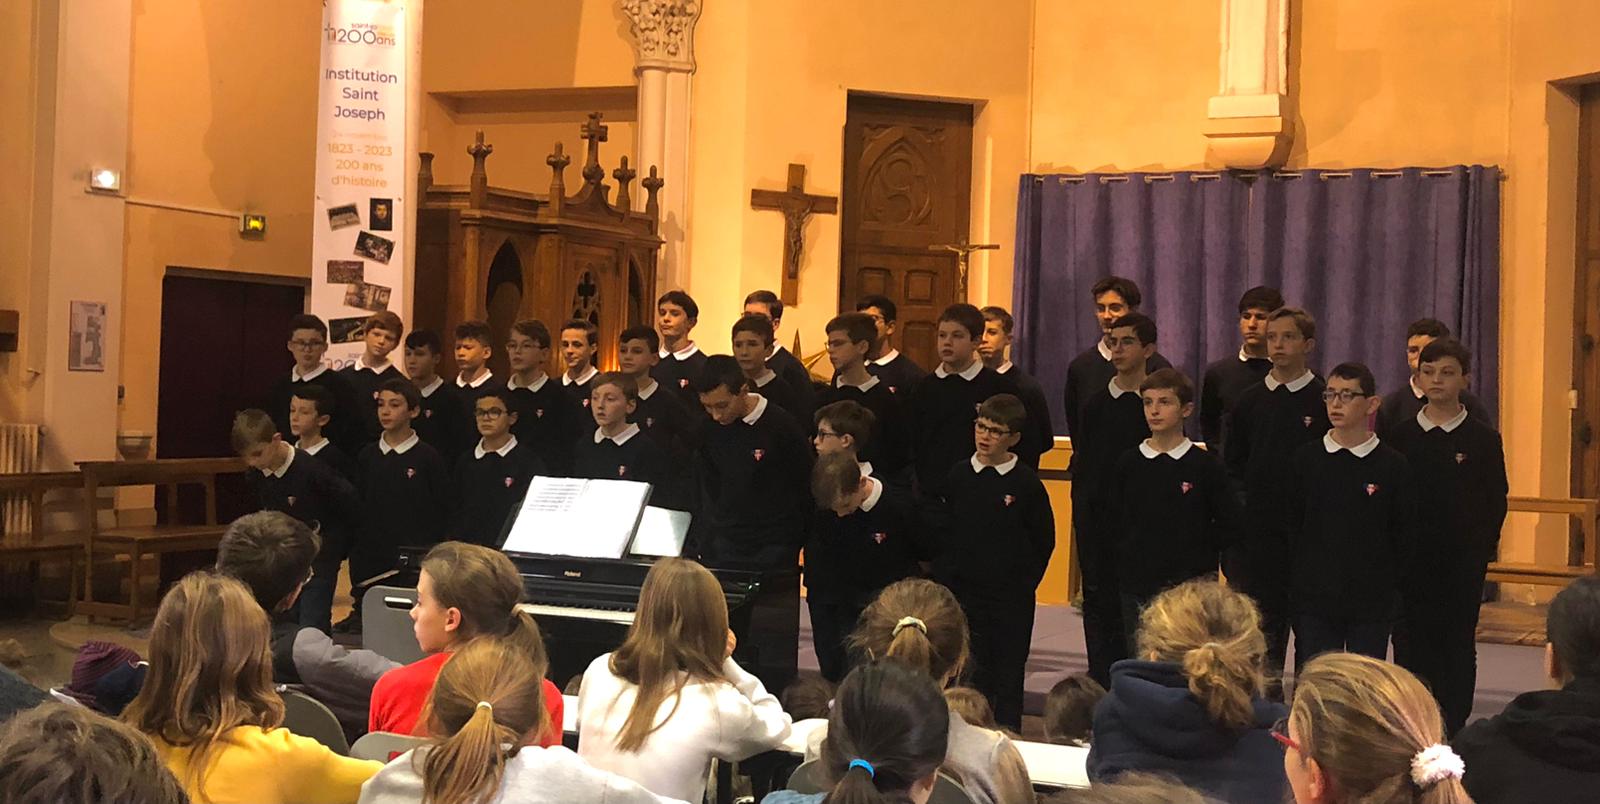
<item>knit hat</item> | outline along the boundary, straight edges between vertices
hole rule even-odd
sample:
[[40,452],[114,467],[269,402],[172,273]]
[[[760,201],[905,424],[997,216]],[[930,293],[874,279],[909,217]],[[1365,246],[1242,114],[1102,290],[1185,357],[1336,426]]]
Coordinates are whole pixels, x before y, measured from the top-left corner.
[[[103,713],[114,714],[102,699],[101,683],[114,673],[118,683],[114,686],[126,686],[128,676],[126,672],[118,673],[118,669],[136,667],[143,660],[135,651],[114,643],[102,641],[88,641],[80,648],[74,660],[70,681],[61,691],[88,707]],[[121,706],[115,706],[116,711],[120,712]],[[138,679],[142,683],[142,672]]]

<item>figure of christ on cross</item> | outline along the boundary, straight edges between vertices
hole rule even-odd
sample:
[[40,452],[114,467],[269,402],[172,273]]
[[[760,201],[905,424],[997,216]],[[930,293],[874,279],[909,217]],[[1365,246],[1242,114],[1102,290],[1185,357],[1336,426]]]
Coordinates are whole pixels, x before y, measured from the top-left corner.
[[752,189],[751,204],[753,209],[781,211],[785,221],[785,239],[780,297],[784,304],[791,305],[798,303],[798,277],[803,245],[803,228],[811,213],[836,214],[838,197],[807,194],[804,190],[806,167],[792,162],[788,167],[788,184],[786,192]]

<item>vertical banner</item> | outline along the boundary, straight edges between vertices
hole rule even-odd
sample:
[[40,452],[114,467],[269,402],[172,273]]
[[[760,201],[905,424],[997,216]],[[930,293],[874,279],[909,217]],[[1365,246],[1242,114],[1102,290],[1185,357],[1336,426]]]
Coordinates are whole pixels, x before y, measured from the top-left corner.
[[407,75],[408,37],[405,0],[324,0],[317,128],[310,312],[328,321],[330,346],[325,361],[336,370],[352,363],[362,352],[360,325],[371,313],[389,310],[404,314],[407,262],[403,246],[406,175]]

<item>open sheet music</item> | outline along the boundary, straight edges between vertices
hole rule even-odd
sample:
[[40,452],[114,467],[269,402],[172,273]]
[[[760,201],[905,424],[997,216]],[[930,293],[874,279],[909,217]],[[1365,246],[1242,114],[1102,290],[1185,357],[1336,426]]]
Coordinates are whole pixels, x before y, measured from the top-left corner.
[[621,480],[557,478],[537,476],[532,481],[503,547],[508,552],[605,558],[621,558],[637,529],[651,490],[650,484]]

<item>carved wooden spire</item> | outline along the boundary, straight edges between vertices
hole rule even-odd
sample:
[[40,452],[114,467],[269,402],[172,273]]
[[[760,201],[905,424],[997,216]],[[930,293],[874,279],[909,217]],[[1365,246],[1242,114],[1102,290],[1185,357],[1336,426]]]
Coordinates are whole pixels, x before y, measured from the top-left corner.
[[418,175],[418,187],[417,191],[419,198],[425,197],[427,191],[431,186],[433,182],[432,162],[436,154],[425,152],[419,152],[419,159],[420,163]]
[[600,122],[603,116],[601,112],[591,112],[588,116],[588,122],[581,127],[581,137],[587,141],[587,155],[582,175],[588,183],[597,184],[603,180],[605,173],[599,161],[599,144],[608,140],[608,127]]
[[613,171],[612,175],[618,183],[619,187],[617,199],[615,205],[626,214],[631,212],[631,202],[630,187],[633,180],[637,176],[637,172],[629,167],[629,161],[627,156],[623,155],[620,160],[620,166]]
[[549,206],[553,215],[560,216],[565,196],[564,171],[571,162],[571,157],[564,153],[564,145],[558,141],[555,145],[554,152],[547,157],[546,161],[553,173],[549,193]]
[[487,191],[488,185],[485,164],[487,157],[493,152],[493,146],[484,142],[484,134],[483,130],[477,130],[473,145],[468,148],[468,153],[473,157],[474,163],[470,178],[469,197],[469,202],[472,207],[480,208],[486,205]]
[[647,177],[640,182],[647,192],[647,199],[645,209],[646,215],[658,221],[660,212],[658,200],[658,193],[665,183],[658,175],[658,167],[651,165]]

